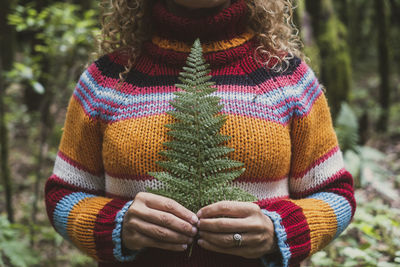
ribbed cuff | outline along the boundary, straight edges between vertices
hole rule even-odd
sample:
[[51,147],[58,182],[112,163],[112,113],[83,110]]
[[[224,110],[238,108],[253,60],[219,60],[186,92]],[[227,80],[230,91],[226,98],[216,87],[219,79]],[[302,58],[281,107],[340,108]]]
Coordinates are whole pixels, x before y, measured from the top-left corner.
[[291,256],[290,248],[288,244],[286,243],[287,239],[287,235],[284,227],[282,224],[282,219],[280,215],[276,212],[273,212],[263,209],[262,210],[263,213],[270,218],[274,225],[275,235],[276,235],[281,256],[281,261],[280,261],[276,259],[272,261],[268,262],[267,261],[265,257],[263,261],[264,266],[271,267],[276,266],[280,266],[287,267],[289,263],[289,260]]
[[296,266],[308,256],[311,248],[310,237],[310,231],[305,217],[301,208],[290,201],[284,200],[275,202],[261,201],[258,204],[261,208],[264,214],[272,220],[274,226],[278,244],[280,257],[270,255],[266,255],[265,259],[270,261],[272,265],[264,265],[267,266],[273,266],[278,263],[279,266]]
[[117,214],[115,221],[116,224],[114,229],[112,233],[112,240],[114,244],[114,247],[113,252],[114,256],[118,261],[125,262],[133,261],[138,253],[140,251],[132,251],[126,248],[123,248],[121,234],[122,228],[122,224],[124,217],[125,214],[129,208],[133,201],[128,201],[124,206]]

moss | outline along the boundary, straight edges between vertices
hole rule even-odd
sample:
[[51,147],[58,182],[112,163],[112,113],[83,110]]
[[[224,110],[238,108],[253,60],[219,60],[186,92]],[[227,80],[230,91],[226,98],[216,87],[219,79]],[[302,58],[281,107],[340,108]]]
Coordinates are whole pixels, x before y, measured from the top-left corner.
[[327,96],[332,112],[334,118],[339,111],[341,103],[347,100],[351,84],[351,59],[348,46],[346,41],[347,39],[347,30],[343,23],[332,13],[331,16],[324,22],[322,22],[320,34],[317,39],[318,45],[320,49],[321,59],[321,78],[327,89]]

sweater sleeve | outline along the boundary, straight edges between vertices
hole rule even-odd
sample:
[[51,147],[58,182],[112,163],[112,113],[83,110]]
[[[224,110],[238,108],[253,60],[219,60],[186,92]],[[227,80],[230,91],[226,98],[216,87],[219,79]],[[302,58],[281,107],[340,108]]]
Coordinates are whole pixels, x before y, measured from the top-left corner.
[[259,200],[259,204],[264,214],[270,217],[274,224],[282,261],[281,266],[298,266],[301,261],[324,247],[341,233],[348,225],[355,212],[355,205],[352,176],[344,167],[342,156],[334,130],[327,102],[321,87],[311,69],[303,61],[302,66],[308,70],[303,73],[303,77],[295,77],[299,82],[295,88],[287,88],[286,95],[286,104],[292,115],[290,127],[291,137],[291,161],[289,179],[289,199],[283,199],[275,201]]
[[97,85],[90,77],[87,69],[80,78],[69,103],[62,137],[52,175],[47,181],[45,188],[45,197],[47,211],[50,221],[58,233],[88,255],[99,261],[128,261],[134,258],[135,252],[131,251],[122,253],[120,233],[123,216],[131,202],[122,199],[105,197],[105,183],[102,159],[102,130],[101,123],[98,117],[96,105],[96,97],[92,93]]

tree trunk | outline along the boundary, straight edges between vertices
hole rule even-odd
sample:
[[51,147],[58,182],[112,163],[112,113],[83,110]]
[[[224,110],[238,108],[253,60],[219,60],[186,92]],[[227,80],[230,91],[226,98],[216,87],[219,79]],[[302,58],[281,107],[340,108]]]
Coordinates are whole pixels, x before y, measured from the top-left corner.
[[90,9],[91,9],[92,5],[92,1],[88,1],[74,0],[73,3],[77,5],[81,6],[82,10],[82,12],[84,12]]
[[349,5],[348,0],[335,0],[336,10],[340,20],[341,20],[347,28],[349,25]]
[[2,66],[5,71],[10,70],[12,67],[14,55],[15,39],[15,33],[13,27],[8,25],[7,17],[10,11],[12,4],[12,0],[5,0],[0,9],[0,56],[2,60]]
[[348,45],[347,44],[347,31],[345,26],[338,18],[335,13],[332,0],[322,0],[318,1],[310,0],[306,0],[306,6],[307,10],[311,16],[314,35],[320,51],[321,62],[320,64],[321,80],[326,88],[326,93],[333,117],[335,118],[339,111],[342,102],[347,101],[351,82],[351,59]]
[[390,23],[391,27],[390,28],[392,32],[391,34],[391,38],[392,50],[393,56],[392,61],[395,62],[397,70],[395,71],[400,72],[400,1],[392,0],[390,0],[390,4],[391,16]]
[[378,64],[380,79],[379,102],[381,109],[381,113],[378,122],[377,126],[377,130],[381,132],[386,132],[388,127],[389,112],[390,106],[390,67],[389,48],[389,44],[388,23],[387,23],[389,16],[384,4],[388,1],[380,0],[375,0],[375,10],[378,36],[377,41],[378,39],[377,47],[378,45]]
[[15,34],[13,28],[8,25],[7,21],[7,17],[10,12],[12,1],[6,0],[5,1],[0,9],[0,139],[1,147],[0,156],[1,160],[0,175],[4,185],[6,209],[9,222],[14,223],[14,212],[12,202],[12,185],[10,177],[8,158],[9,153],[8,140],[8,131],[5,119],[5,114],[6,110],[4,101],[6,85],[4,79],[4,71],[10,70],[12,67],[14,54]]
[[[8,156],[9,152],[8,141],[8,131],[5,119],[5,105],[4,101],[5,93],[5,84],[3,80],[3,75],[0,75],[0,132],[1,154],[0,156],[1,160],[1,168],[0,166],[1,174],[1,180],[3,181],[5,193],[5,198],[6,208],[8,219],[12,224],[14,221],[14,212],[12,204],[12,188],[9,170]],[[0,60],[0,73],[4,72],[3,71],[1,57]]]
[[400,25],[400,3],[396,3],[398,2],[395,0],[390,0],[390,5],[391,13],[391,23],[393,24]]

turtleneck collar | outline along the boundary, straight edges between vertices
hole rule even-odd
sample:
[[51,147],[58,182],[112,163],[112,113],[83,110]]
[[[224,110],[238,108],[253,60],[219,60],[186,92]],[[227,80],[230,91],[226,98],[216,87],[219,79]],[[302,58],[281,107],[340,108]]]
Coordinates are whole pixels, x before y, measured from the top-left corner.
[[254,34],[247,30],[247,13],[248,9],[245,0],[233,0],[230,6],[213,15],[195,18],[177,16],[169,11],[164,0],[157,0],[153,7],[152,17],[154,25],[154,34],[151,41],[145,43],[144,48],[145,54],[155,60],[170,65],[174,65],[183,66],[185,62],[191,46],[196,38],[200,38],[203,48],[205,58],[212,65],[210,66],[225,64],[235,60],[239,57],[246,55],[254,44],[253,40]]
[[164,1],[160,0],[155,3],[153,10],[153,20],[156,32],[159,36],[180,41],[192,43],[196,38],[200,38],[204,42],[224,40],[230,39],[244,32],[246,28],[246,17],[247,7],[244,0],[240,0],[232,1],[232,4],[228,7],[213,15],[197,18],[182,17],[175,15],[168,10]]

